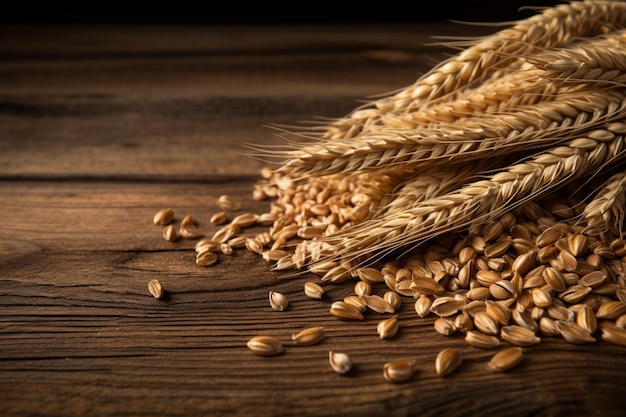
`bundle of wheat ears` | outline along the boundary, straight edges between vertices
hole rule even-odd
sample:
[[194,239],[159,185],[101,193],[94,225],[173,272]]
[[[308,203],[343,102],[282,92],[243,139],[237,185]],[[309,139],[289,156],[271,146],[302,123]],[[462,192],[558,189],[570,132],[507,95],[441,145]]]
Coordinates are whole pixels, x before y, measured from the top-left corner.
[[438,236],[487,224],[526,205],[560,193],[559,207],[569,206],[563,216],[587,234],[610,242],[623,233],[626,182],[623,167],[626,126],[626,3],[619,1],[582,1],[551,7],[492,35],[468,42],[460,53],[440,63],[409,86],[392,95],[370,102],[331,124],[289,132],[289,147],[264,153],[266,157],[279,158],[279,167],[265,173],[266,178],[257,185],[257,195],[276,199],[271,210],[279,219],[272,232],[275,237],[284,226],[296,224],[320,235],[302,242],[295,252],[302,254],[298,267],[332,260],[350,270],[393,256],[405,254]]
[[[266,214],[239,214],[210,238],[198,241],[196,261],[203,266],[217,262],[217,247],[225,254],[242,245],[271,263],[271,270],[318,275],[320,282],[306,282],[305,293],[312,298],[322,298],[324,284],[355,282],[355,295],[332,303],[331,314],[342,320],[363,320],[363,312],[394,313],[399,306],[398,295],[414,300],[418,316],[436,315],[435,330],[445,335],[465,332],[467,343],[478,348],[498,347],[501,339],[517,347],[537,343],[541,336],[559,335],[573,343],[587,343],[597,338],[626,347],[626,245],[623,238],[626,203],[626,47],[626,1],[578,1],[538,10],[536,14],[480,39],[448,43],[461,51],[438,64],[408,87],[356,108],[351,114],[331,122],[283,131],[285,148],[252,147],[256,156],[275,159],[276,165],[265,168],[253,190],[254,199],[271,201]],[[279,342],[265,338],[248,345],[259,354],[270,355],[283,351]],[[392,337],[397,329],[397,316],[379,324],[380,338]],[[253,224],[268,226],[269,230],[252,237],[240,232]],[[286,309],[287,299],[276,293],[269,295],[273,308]],[[225,224],[223,213],[214,224]],[[374,294],[381,286],[385,294]]]

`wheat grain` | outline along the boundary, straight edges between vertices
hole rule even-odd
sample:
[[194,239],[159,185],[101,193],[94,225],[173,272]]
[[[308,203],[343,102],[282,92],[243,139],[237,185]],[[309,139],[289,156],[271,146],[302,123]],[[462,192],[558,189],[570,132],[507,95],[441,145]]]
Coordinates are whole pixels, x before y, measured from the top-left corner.
[[174,212],[172,209],[168,208],[167,209],[163,209],[154,214],[153,218],[153,222],[156,226],[157,225],[165,226],[171,223],[174,219]]
[[412,378],[416,371],[416,362],[412,360],[399,360],[385,363],[383,367],[383,375],[385,379],[389,382],[398,383],[407,381]]
[[270,291],[268,296],[270,305],[273,310],[278,311],[282,311],[286,310],[289,304],[289,300],[287,296],[279,292],[275,291]]
[[455,348],[445,348],[438,353],[435,362],[435,368],[437,375],[441,376],[445,376],[450,374],[459,367],[462,363],[462,357],[459,350]]
[[153,297],[158,299],[162,299],[164,295],[164,290],[162,285],[160,281],[155,279],[149,281],[148,286],[149,291],[152,296],[153,294]]
[[166,226],[165,226],[162,232],[163,238],[168,241],[170,242],[174,242],[179,239],[179,235],[174,225],[170,224]]
[[388,339],[394,337],[397,333],[399,329],[399,324],[398,317],[399,316],[395,315],[387,319],[379,321],[377,325],[377,331],[381,339]]
[[306,346],[318,344],[320,342],[325,338],[324,328],[321,326],[317,326],[313,327],[307,328],[297,333],[292,334],[292,339],[296,344]]
[[247,342],[247,347],[254,353],[261,356],[274,356],[284,352],[284,348],[281,342],[277,339],[271,336],[255,336]]
[[332,368],[336,373],[341,374],[345,374],[349,372],[352,368],[352,360],[347,354],[339,352],[329,351],[329,362]]
[[494,355],[490,360],[487,365],[488,369],[494,372],[500,372],[508,370],[518,365],[522,361],[523,357],[523,350],[519,347],[510,347],[499,352]]

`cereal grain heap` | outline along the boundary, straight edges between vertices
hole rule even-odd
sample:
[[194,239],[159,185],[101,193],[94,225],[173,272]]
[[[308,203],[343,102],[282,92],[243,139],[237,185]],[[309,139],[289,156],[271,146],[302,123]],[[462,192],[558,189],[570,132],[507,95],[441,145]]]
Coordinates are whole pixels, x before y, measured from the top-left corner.
[[[366,313],[390,313],[377,327],[381,338],[394,337],[398,324],[394,312],[403,300],[412,299],[419,317],[436,316],[435,331],[444,335],[463,333],[469,346],[487,349],[509,347],[495,355],[487,368],[494,371],[506,370],[520,362],[523,348],[539,343],[542,337],[559,336],[572,343],[587,343],[599,340],[626,346],[626,246],[623,239],[626,179],[623,162],[626,152],[626,3],[619,1],[577,1],[547,9],[494,34],[470,42],[453,44],[463,51],[437,65],[410,86],[358,108],[349,115],[328,124],[290,133],[294,138],[284,150],[269,150],[262,156],[277,158],[278,168],[265,168],[253,191],[254,199],[272,201],[267,214],[243,213],[228,221],[226,210],[215,215],[212,223],[225,225],[211,238],[197,242],[198,264],[208,265],[217,261],[217,252],[243,246],[272,263],[272,270],[309,271],[319,276],[319,282],[306,282],[305,293],[312,298],[321,298],[324,290],[320,284],[351,282],[356,295],[333,302],[329,313],[342,320],[362,320]],[[408,360],[385,365],[384,378],[396,382],[410,378],[415,365]],[[251,340],[250,349],[264,356],[283,352],[282,343],[265,336]],[[459,351],[444,351],[437,357],[437,373],[451,373],[460,363]],[[341,373],[349,371],[351,360],[341,352],[330,352],[331,367]],[[253,237],[241,233],[247,226],[268,225],[268,231]],[[320,341],[324,330],[315,328],[302,339]],[[276,294],[269,295],[273,307],[287,302]]]

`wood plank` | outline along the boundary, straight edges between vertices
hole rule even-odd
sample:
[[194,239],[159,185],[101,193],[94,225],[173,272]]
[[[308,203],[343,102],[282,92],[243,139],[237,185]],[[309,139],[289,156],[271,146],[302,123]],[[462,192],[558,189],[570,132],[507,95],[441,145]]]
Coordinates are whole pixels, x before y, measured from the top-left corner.
[[[233,173],[254,175],[265,163],[241,155],[250,151],[242,147],[243,142],[263,145],[284,143],[269,125],[292,125],[344,116],[365,99],[400,88],[411,83],[442,56],[440,48],[420,49],[429,31],[428,26],[318,27],[279,26],[260,29],[236,27],[80,27],[9,27],[2,28],[0,46],[0,175],[12,177],[62,177],[204,179]],[[400,62],[389,60],[389,53],[400,56]]]
[[[461,335],[445,337],[434,332],[432,318],[419,319],[410,300],[406,299],[398,313],[403,327],[394,340],[380,340],[374,328],[383,315],[368,314],[363,322],[341,322],[328,313],[330,303],[352,292],[352,283],[328,285],[324,300],[310,300],[303,295],[303,282],[318,277],[270,272],[265,261],[244,250],[208,269],[194,265],[193,241],[166,242],[150,220],[157,209],[172,206],[180,217],[193,212],[209,234],[212,230],[206,221],[215,210],[214,199],[225,192],[237,197],[248,210],[263,211],[267,203],[251,200],[252,180],[219,183],[183,182],[178,183],[5,181],[0,183],[0,216],[9,220],[0,231],[0,302],[4,308],[0,321],[0,398],[5,416],[24,416],[36,410],[39,415],[126,415],[298,415],[302,416],[373,415],[504,415],[617,415],[625,407],[623,370],[626,364],[623,348],[602,342],[591,345],[571,345],[559,338],[544,338],[540,345],[527,348],[524,363],[512,372],[495,375],[484,368],[493,352],[467,347]],[[412,381],[397,385],[383,381],[382,363],[398,359],[415,359],[420,370]],[[285,354],[266,359],[252,354],[244,343],[257,334],[274,335],[286,343]],[[442,378],[434,373],[434,355],[445,347],[461,348],[465,362],[455,374]],[[292,333],[313,325],[325,326],[327,337],[320,345],[305,347],[288,344]],[[355,372],[347,376],[336,375],[328,366],[328,350],[347,351],[355,361]],[[267,298],[269,290],[281,291],[291,299],[290,307],[284,312],[271,311]],[[159,278],[169,293],[164,300],[156,300],[147,292],[147,281]]]
[[[351,110],[358,99],[404,86],[441,56],[440,49],[426,50],[412,43],[431,29],[394,27],[353,30],[297,28],[252,29],[164,28],[0,28],[0,173],[0,306],[0,409],[3,416],[118,416],[122,415],[335,416],[599,415],[620,417],[625,406],[624,348],[606,343],[575,345],[547,336],[540,345],[526,349],[525,361],[511,373],[492,374],[484,366],[493,353],[468,347],[460,334],[445,338],[434,331],[432,318],[420,319],[407,298],[399,311],[402,327],[396,339],[380,340],[375,330],[381,315],[369,314],[363,322],[338,322],[328,311],[331,302],[352,293],[352,282],[328,286],[323,301],[304,297],[303,283],[319,277],[273,272],[262,258],[243,250],[206,269],[194,264],[193,240],[166,242],[151,221],[156,210],[171,206],[179,217],[194,213],[207,235],[217,230],[208,223],[218,196],[229,193],[243,203],[243,209],[261,213],[270,203],[252,200],[251,192],[263,162],[241,157],[242,142],[279,143],[268,123],[292,123],[318,116],[337,117]],[[382,377],[382,363],[398,359],[416,359],[420,372],[406,384],[389,384]],[[286,353],[273,358],[255,357],[244,344],[256,334],[274,335],[286,343]],[[465,360],[457,373],[441,379],[434,374],[434,357],[443,347],[459,347]],[[312,325],[324,326],[328,337],[317,346],[291,346],[291,333]],[[328,350],[347,351],[356,363],[353,374],[336,375],[328,365]],[[272,311],[266,298],[272,289],[289,296],[290,308],[283,312]],[[157,301],[147,291],[148,280],[161,279],[168,295]],[[379,51],[407,53],[403,62],[393,62]]]
[[318,23],[246,24],[165,24],[135,25],[131,24],[69,25],[4,24],[0,28],[0,57],[16,59],[46,59],[57,57],[80,59],[99,57],[169,57],[236,55],[324,53],[350,53],[356,51],[380,50],[431,51],[439,48],[431,44],[435,37],[487,34],[498,30],[491,25],[469,25],[443,21],[432,22],[419,22],[363,23],[353,22]]

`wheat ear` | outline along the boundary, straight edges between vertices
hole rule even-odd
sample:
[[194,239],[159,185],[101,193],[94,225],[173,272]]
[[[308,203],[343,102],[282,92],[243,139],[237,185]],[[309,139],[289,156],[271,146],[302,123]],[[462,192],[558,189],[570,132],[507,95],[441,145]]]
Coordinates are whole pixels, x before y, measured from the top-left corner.
[[614,85],[623,86],[626,75],[626,31],[622,30],[616,32],[612,32],[599,37],[583,40],[563,48],[555,49],[528,57],[526,61],[545,71],[540,77],[546,77],[552,80],[588,88],[591,83],[600,87],[604,84],[609,86]]
[[405,179],[393,192],[386,195],[379,201],[379,210],[376,214],[377,217],[386,216],[392,216],[405,211],[426,200],[440,196],[478,178],[503,162],[492,158],[485,158],[470,164],[446,165],[427,170],[418,174],[408,175],[405,171]]
[[439,122],[462,123],[464,119],[480,113],[486,114],[522,106],[527,106],[556,99],[560,94],[594,88],[600,89],[626,86],[626,51],[623,46],[616,46],[617,38],[621,38],[626,34],[621,30],[608,38],[594,39],[582,44],[576,43],[565,48],[528,57],[527,61],[533,65],[487,80],[477,87],[462,89],[454,94],[454,98],[449,100],[436,100],[427,105],[422,106],[419,110],[400,114],[390,113],[381,116],[380,126],[373,127],[364,135],[387,127],[394,128],[435,128]]
[[323,139],[344,139],[354,137],[370,127],[379,123],[380,116],[390,112],[400,113],[417,108],[434,99],[453,92],[466,85],[489,78],[497,70],[511,65],[518,57],[528,56],[540,48],[547,48],[564,43],[573,38],[597,35],[623,25],[626,21],[626,3],[619,1],[584,1],[570,3],[547,9],[542,13],[520,21],[512,27],[502,30],[479,41],[459,54],[441,62],[421,77],[412,85],[391,96],[382,98],[357,108],[347,117],[339,119],[324,129]]
[[536,103],[554,98],[564,90],[608,87],[626,85],[626,53],[624,46],[626,31],[620,30],[599,36],[570,41],[557,49],[540,51],[526,59],[527,63],[514,68],[505,68],[477,86],[468,86],[458,89],[445,100],[434,99],[420,107],[418,111],[404,112],[400,114],[390,113],[381,116],[380,128],[389,127],[431,127],[440,121],[449,122],[468,117],[476,113],[489,113],[495,110]]
[[549,101],[557,97],[558,86],[547,79],[540,78],[545,71],[528,64],[526,68],[519,69],[488,80],[475,88],[459,90],[452,100],[436,100],[418,110],[399,114],[393,113],[387,113],[381,117],[380,126],[373,127],[362,135],[366,136],[371,132],[386,128],[417,128],[434,129],[440,122],[448,123],[471,117],[477,114],[493,113],[505,109],[531,105],[541,102]]
[[570,141],[565,145],[556,147],[519,164],[513,165],[485,179],[467,185],[442,196],[426,200],[416,205],[411,209],[388,218],[375,218],[347,229],[334,236],[322,239],[321,243],[334,247],[332,258],[347,259],[361,259],[365,256],[372,262],[397,250],[407,250],[415,247],[438,235],[465,229],[470,225],[483,224],[532,200],[540,198],[548,192],[582,176],[588,175],[599,169],[624,157],[626,128],[626,123],[611,123],[604,128],[588,132],[585,136]]
[[609,232],[617,235],[621,235],[623,230],[626,207],[626,172],[621,172],[610,177],[592,201],[588,203],[583,212],[583,217],[586,222],[586,233],[593,236],[597,236]]
[[443,128],[440,124],[437,130],[387,129],[380,132],[372,132],[371,136],[362,135],[353,141],[323,141],[287,153],[291,157],[277,169],[294,175],[324,175],[341,172],[355,172],[385,168],[397,168],[408,171],[419,170],[443,164],[463,163],[485,157],[507,155],[513,152],[534,149],[568,139],[579,132],[591,128],[595,124],[609,121],[614,117],[621,117],[626,106],[626,98],[621,90],[604,91],[594,90],[561,95],[558,101],[523,107],[511,114],[500,114],[496,113],[479,116],[470,125],[470,120],[449,126],[455,133],[442,134]]

